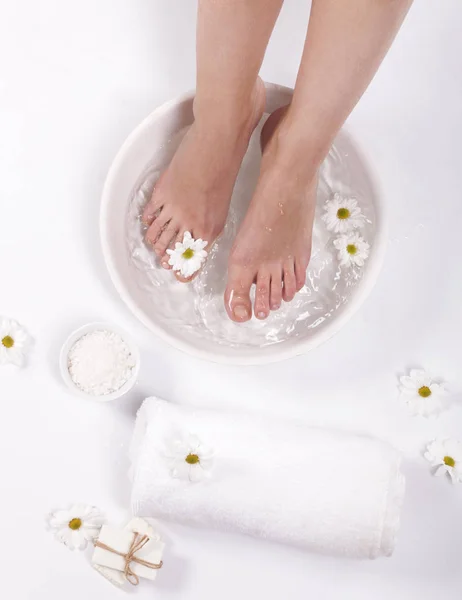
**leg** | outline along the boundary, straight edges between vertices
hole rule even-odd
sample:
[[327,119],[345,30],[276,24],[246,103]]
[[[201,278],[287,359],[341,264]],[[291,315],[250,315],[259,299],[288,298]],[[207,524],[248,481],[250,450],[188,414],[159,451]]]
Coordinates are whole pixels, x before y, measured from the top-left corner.
[[169,268],[167,250],[188,230],[196,238],[202,238],[212,244],[224,227],[234,184],[251,135],[264,110],[264,88],[258,74],[268,41],[284,0],[199,0],[197,36],[197,90],[194,105],[195,121],[180,145],[171,163],[158,182],[150,202],[144,211],[143,220],[150,226],[146,235],[165,268]]
[[279,111],[270,118],[262,134],[264,149],[260,178],[247,215],[238,234],[230,258],[225,302],[230,319],[244,321],[251,318],[252,310],[249,294],[252,283],[256,282],[257,288],[254,311],[257,318],[266,319],[270,310],[279,308],[282,299],[290,301],[303,286],[310,255],[318,170],[336,134],[365,90],[392,42],[413,0],[313,0],[308,32],[292,104],[285,110]]

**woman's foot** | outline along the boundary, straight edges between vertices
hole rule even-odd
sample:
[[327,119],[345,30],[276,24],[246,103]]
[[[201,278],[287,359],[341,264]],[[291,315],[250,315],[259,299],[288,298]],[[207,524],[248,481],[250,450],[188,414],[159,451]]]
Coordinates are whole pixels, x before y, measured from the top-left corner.
[[[311,252],[312,232],[315,209],[318,165],[308,158],[306,152],[300,151],[298,144],[286,122],[286,110],[273,112],[262,132],[263,157],[260,177],[246,217],[238,233],[229,259],[227,288],[225,294],[225,305],[230,318],[237,322],[244,322],[250,319],[253,311],[258,320],[267,318],[271,310],[277,310],[283,300],[289,302],[304,285]],[[250,290],[253,283],[257,284],[253,308],[250,297]]]
[[[168,249],[173,247],[177,241],[182,241],[185,231],[190,232],[195,239],[201,238],[208,242],[207,250],[211,247],[224,228],[234,184],[251,136],[264,111],[265,93],[263,81],[258,79],[250,98],[244,101],[235,102],[229,109],[218,101],[211,107],[201,106],[200,114],[195,114],[195,121],[183,139],[170,164],[157,183],[152,198],[144,210],[143,221],[148,227],[145,239],[152,245],[164,268],[170,269]],[[186,279],[176,274],[180,281],[190,281],[194,276]]]

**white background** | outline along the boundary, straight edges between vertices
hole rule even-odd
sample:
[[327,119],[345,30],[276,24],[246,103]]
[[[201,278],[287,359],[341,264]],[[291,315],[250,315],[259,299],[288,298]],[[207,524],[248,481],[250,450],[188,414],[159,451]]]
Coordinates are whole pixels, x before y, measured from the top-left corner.
[[[396,376],[412,366],[425,366],[449,382],[457,401],[462,387],[462,270],[461,266],[462,182],[462,5],[460,0],[418,0],[373,84],[349,120],[348,127],[379,174],[390,215],[390,240],[385,266],[372,295],[352,321],[328,343],[304,357],[268,367],[242,368],[207,364],[178,353],[155,338],[134,319],[117,298],[103,265],[98,238],[98,214],[101,189],[110,162],[127,134],[158,104],[194,86],[195,1],[189,0],[0,0],[0,312],[26,324],[36,341],[26,370],[3,369],[0,373],[0,567],[2,596],[19,600],[112,599],[123,595],[90,568],[84,555],[71,553],[44,531],[43,516],[52,508],[79,500],[101,506],[116,524],[128,518],[129,494],[127,449],[137,408],[145,396],[153,393],[175,401],[212,404],[296,417],[309,423],[372,433],[391,441],[404,451],[408,487],[399,542],[394,557],[373,562],[353,562],[316,556],[249,539],[165,524],[164,531],[168,544],[164,569],[153,586],[145,582],[137,591],[139,598],[204,600],[246,598],[304,600],[308,597],[349,600],[428,599],[443,595],[446,600],[460,599],[462,591],[462,488],[432,477],[420,451],[436,435],[462,437],[462,410],[458,406],[435,421],[410,417],[397,396]],[[104,319],[130,330],[142,349],[143,364],[139,386],[128,398],[108,405],[82,401],[66,392],[56,367],[60,345],[71,330],[87,322]],[[261,72],[266,80],[293,86],[310,6],[303,0],[287,0]]]

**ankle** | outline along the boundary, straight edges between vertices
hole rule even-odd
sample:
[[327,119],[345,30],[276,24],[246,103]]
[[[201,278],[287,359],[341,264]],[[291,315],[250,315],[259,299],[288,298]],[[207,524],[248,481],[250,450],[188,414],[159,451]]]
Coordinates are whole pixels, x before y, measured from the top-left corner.
[[256,123],[261,118],[264,108],[264,93],[258,80],[255,87],[247,93],[219,98],[198,93],[194,101],[193,109],[196,126],[206,134],[238,137],[254,129]]
[[268,144],[268,152],[277,154],[278,162],[296,172],[304,173],[308,179],[312,179],[316,177],[320,167],[328,152],[331,144],[326,139],[318,138],[308,127],[304,127],[304,119],[299,119],[293,115],[290,108],[281,119],[280,123],[276,128]]
[[312,148],[301,142],[296,136],[292,136],[281,124],[275,131],[271,139],[265,148],[263,155],[263,166],[267,160],[269,165],[277,165],[280,170],[285,172],[287,176],[300,181],[304,185],[308,185],[313,181],[317,180],[319,169],[323,159],[314,152]]

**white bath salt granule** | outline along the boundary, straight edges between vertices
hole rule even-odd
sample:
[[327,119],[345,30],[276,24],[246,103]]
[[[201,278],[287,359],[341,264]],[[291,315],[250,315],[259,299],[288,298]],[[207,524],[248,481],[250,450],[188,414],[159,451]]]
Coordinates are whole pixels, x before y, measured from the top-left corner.
[[71,348],[68,355],[68,368],[73,382],[85,393],[95,396],[103,396],[119,390],[131,377],[135,366],[135,359],[131,353],[128,345],[119,334],[111,331],[98,330],[87,334],[78,339]]

